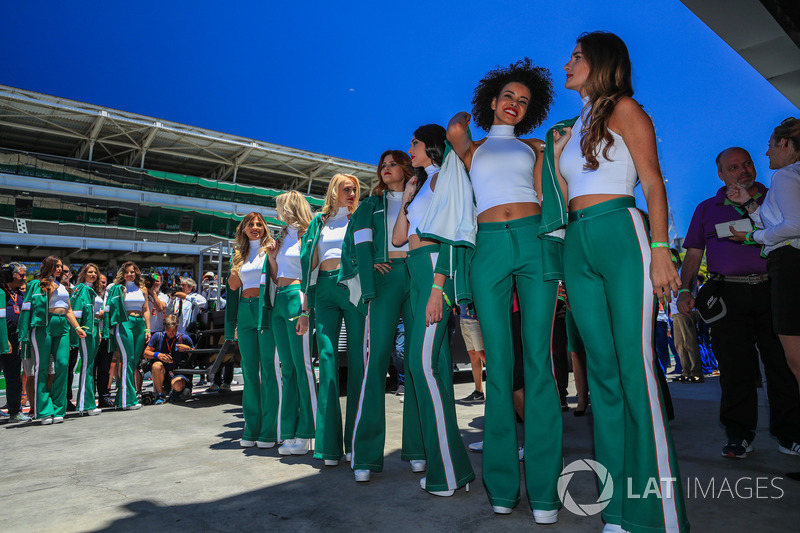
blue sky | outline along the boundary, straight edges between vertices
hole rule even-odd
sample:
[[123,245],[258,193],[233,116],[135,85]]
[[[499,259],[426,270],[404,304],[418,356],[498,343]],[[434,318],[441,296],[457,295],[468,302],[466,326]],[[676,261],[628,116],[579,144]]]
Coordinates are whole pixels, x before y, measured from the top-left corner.
[[[473,87],[485,72],[499,64],[507,64],[526,55],[552,72],[557,95],[546,125],[577,114],[581,105],[577,93],[563,89],[563,69],[579,33],[601,29],[617,33],[628,44],[634,69],[635,97],[655,121],[661,160],[679,236],[684,234],[696,204],[720,187],[713,159],[726,146],[739,145],[751,151],[761,180],[768,184],[770,173],[764,153],[771,129],[787,116],[798,116],[798,110],[677,0],[524,2],[520,1],[378,2],[209,2],[200,0],[192,2],[3,2],[4,26],[0,34],[1,84],[27,89],[373,164],[386,148],[406,149],[414,128],[433,121],[444,125],[457,111],[469,110]],[[543,139],[544,125],[531,135]],[[482,131],[473,130],[473,138],[483,137]]]

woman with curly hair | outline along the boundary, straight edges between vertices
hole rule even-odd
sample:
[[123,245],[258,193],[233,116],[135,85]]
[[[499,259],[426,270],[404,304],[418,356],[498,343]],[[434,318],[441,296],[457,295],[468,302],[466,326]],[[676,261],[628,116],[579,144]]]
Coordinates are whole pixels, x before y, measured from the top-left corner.
[[[58,257],[48,256],[42,263],[37,279],[32,281],[28,285],[22,305],[18,328],[19,336],[26,358],[33,358],[32,375],[35,385],[32,405],[37,419],[44,425],[63,422],[67,406],[66,390],[67,386],[70,343],[70,329],[72,328],[80,339],[86,338],[86,333],[75,318],[70,302],[70,295],[64,285],[58,282],[62,274],[62,262]],[[48,386],[50,362],[52,358],[54,367],[53,380]]]
[[[351,216],[358,206],[360,187],[357,177],[347,174],[335,174],[329,183],[323,208],[313,219],[303,237],[301,253],[302,275],[302,291],[308,296],[303,303],[303,312],[299,318],[301,331],[308,329],[310,308],[314,309],[319,362],[319,397],[317,407],[315,447],[315,458],[324,460],[326,466],[336,466],[342,456],[343,442],[346,460],[350,460],[354,420],[364,369],[364,310],[359,301],[353,301],[347,287],[338,283],[343,242]],[[339,373],[338,342],[343,319],[345,323],[347,339],[347,399],[344,429],[343,433],[338,381]]]
[[[685,510],[677,462],[656,368],[652,339],[656,298],[666,301],[681,285],[669,251],[666,194],[659,165],[653,122],[632,97],[631,65],[626,44],[613,33],[595,32],[581,35],[566,67],[566,88],[579,92],[584,105],[573,126],[562,122],[548,132],[545,210],[564,207],[563,197],[569,206],[564,243],[564,277],[575,321],[586,342],[587,375],[592,396],[596,460],[606,468],[613,481],[613,493],[603,512],[604,532],[633,531],[689,531]],[[640,181],[649,212],[650,231],[641,211],[635,207],[634,186]],[[660,480],[658,497],[640,497],[654,481]],[[556,219],[567,215],[563,209]]]
[[[433,239],[419,234],[420,223],[428,214],[439,179],[439,170],[444,161],[446,132],[440,125],[430,124],[419,127],[414,133],[409,152],[417,176],[406,183],[401,209],[393,229],[392,240],[396,247],[408,242],[407,264],[410,280],[410,289],[413,318],[407,330],[410,340],[405,353],[406,376],[414,388],[424,447],[424,455],[410,456],[413,460],[427,460],[425,477],[420,480],[420,487],[433,495],[448,497],[453,495],[456,489],[469,485],[475,476],[458,428],[453,395],[452,370],[447,340],[447,318],[456,299],[454,282],[460,272],[455,271],[451,262],[454,255],[452,246],[446,242]],[[404,412],[411,408],[406,397]]]
[[[369,341],[366,350],[366,365],[354,428],[351,465],[357,482],[369,481],[371,471],[380,472],[383,468],[386,425],[385,412],[386,377],[393,351],[396,332],[400,318],[409,329],[412,322],[410,281],[406,263],[408,243],[396,247],[392,242],[391,236],[402,206],[403,192],[407,183],[414,175],[410,157],[400,150],[387,150],[380,157],[377,170],[379,180],[371,195],[362,202],[351,218],[343,247],[343,257],[340,283],[348,283],[351,293],[358,292],[367,307],[365,331]],[[426,465],[412,380],[409,375],[403,410],[403,444],[402,459],[411,461],[412,472],[423,472]],[[410,346],[410,335],[406,335],[405,342]]]
[[279,364],[271,322],[271,306],[267,279],[270,275],[270,265],[266,255],[277,247],[263,216],[257,212],[251,212],[244,217],[237,227],[235,239],[236,249],[232,258],[228,284],[225,328],[226,338],[237,338],[242,358],[241,363],[244,386],[242,401],[242,409],[245,422],[244,432],[240,443],[241,447],[273,448],[278,439],[280,388],[277,378]]
[[[560,504],[556,485],[562,468],[562,423],[560,402],[550,356],[550,335],[556,303],[557,286],[544,282],[541,243],[537,237],[540,221],[542,141],[537,139],[518,139],[541,123],[547,115],[553,96],[551,74],[526,58],[508,66],[489,71],[474,90],[472,117],[466,112],[457,113],[448,125],[448,139],[469,171],[477,207],[477,233],[471,271],[473,298],[485,344],[487,374],[483,462],[483,478],[494,513],[507,514],[520,502],[520,482],[515,415],[512,390],[514,361],[512,344],[511,305],[513,291],[516,286],[520,305],[525,385],[525,413],[536,414],[536,423],[527,423],[524,430],[525,464],[527,494],[536,523],[556,523]],[[472,141],[468,132],[471,118],[489,134],[481,141]]]
[[136,375],[139,362],[143,355],[145,347],[150,338],[150,314],[146,295],[147,290],[139,268],[133,261],[127,261],[120,267],[114,280],[114,284],[107,291],[105,316],[109,334],[109,351],[118,351],[120,355],[119,368],[119,383],[115,403],[116,409],[133,410],[141,408],[136,392]]
[[302,313],[302,305],[305,295],[300,289],[302,274],[300,258],[302,238],[313,217],[309,203],[298,191],[290,191],[276,197],[276,208],[278,219],[286,223],[281,243],[269,256],[271,275],[277,286],[271,321],[271,326],[281,363],[282,384],[280,438],[284,442],[277,451],[282,455],[305,455],[309,450],[309,442],[315,435],[315,418],[317,405],[316,382],[311,362],[310,332],[307,326],[302,327],[298,319]]
[[73,312],[81,327],[87,334],[85,338],[78,339],[78,343],[81,360],[76,409],[80,414],[87,414],[91,416],[100,414],[102,410],[98,408],[95,400],[94,377],[94,369],[95,359],[101,339],[101,324],[104,304],[102,296],[103,290],[100,281],[100,269],[95,263],[86,263],[78,273],[77,284],[74,289],[71,300]]

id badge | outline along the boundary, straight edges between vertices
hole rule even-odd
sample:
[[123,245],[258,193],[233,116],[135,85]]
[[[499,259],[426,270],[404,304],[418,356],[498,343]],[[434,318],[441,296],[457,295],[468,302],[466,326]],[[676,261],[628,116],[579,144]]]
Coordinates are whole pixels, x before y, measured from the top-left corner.
[[18,305],[14,305],[13,307],[14,309],[14,313],[18,315],[19,313],[20,315],[20,307]]

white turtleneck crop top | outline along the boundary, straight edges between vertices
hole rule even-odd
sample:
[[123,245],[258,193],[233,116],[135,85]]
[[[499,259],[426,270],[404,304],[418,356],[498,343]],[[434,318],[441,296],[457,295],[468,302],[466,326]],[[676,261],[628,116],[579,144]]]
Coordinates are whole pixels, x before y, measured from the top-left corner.
[[493,124],[484,142],[474,152],[470,171],[470,175],[477,203],[477,213],[479,214],[495,206],[511,203],[526,202],[540,203],[534,188],[533,174],[536,156],[532,148],[514,136],[514,126]]
[[386,199],[387,212],[386,214],[387,226],[389,238],[388,239],[388,252],[399,251],[408,251],[408,244],[407,242],[400,247],[394,246],[391,239],[392,231],[402,207],[402,201],[403,193],[388,190],[384,192]]
[[124,301],[126,310],[129,312],[137,311],[141,312],[144,306],[145,300],[145,296],[141,289],[133,282],[125,282],[126,291]]
[[320,263],[328,259],[337,259],[341,257],[341,250],[347,227],[349,221],[348,216],[350,213],[348,207],[340,207],[335,213],[328,216],[322,229],[318,242],[319,259]]
[[559,160],[559,169],[561,174],[568,186],[568,202],[576,197],[591,194],[612,194],[634,196],[634,190],[637,180],[637,172],[630,153],[622,137],[615,132],[609,130],[614,140],[606,159],[602,154],[607,142],[603,141],[597,146],[596,151],[599,167],[595,170],[585,170],[583,167],[586,162],[580,147],[582,123],[582,114],[572,128],[572,135],[563,150]]
[[282,243],[276,259],[277,263],[277,278],[302,279],[302,273],[300,257],[301,253],[301,243],[298,238],[298,232],[297,228],[289,227]]
[[416,231],[423,217],[429,208],[433,195],[433,191],[431,187],[432,176],[439,172],[439,166],[435,165],[430,165],[425,168],[427,174],[427,178],[421,189],[415,195],[408,208],[407,218],[409,223],[408,236],[416,235]]
[[259,250],[261,246],[261,240],[249,240],[249,251],[247,259],[240,268],[239,273],[239,277],[242,283],[242,290],[245,290],[259,287],[263,268],[266,257],[265,253],[259,254]]
[[69,301],[70,295],[66,288],[63,284],[57,283],[57,287],[55,291],[51,294],[50,299],[49,308],[69,309]]

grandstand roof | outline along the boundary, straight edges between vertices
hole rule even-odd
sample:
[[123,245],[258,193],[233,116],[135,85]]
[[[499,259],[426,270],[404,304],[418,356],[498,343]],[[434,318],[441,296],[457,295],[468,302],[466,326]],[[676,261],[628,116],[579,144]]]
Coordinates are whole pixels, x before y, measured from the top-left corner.
[[230,182],[288,190],[295,189],[311,194],[324,195],[330,176],[337,172],[353,173],[367,188],[377,179],[374,165],[324,155],[138,114],[0,85],[0,146],[14,149],[176,173]]

